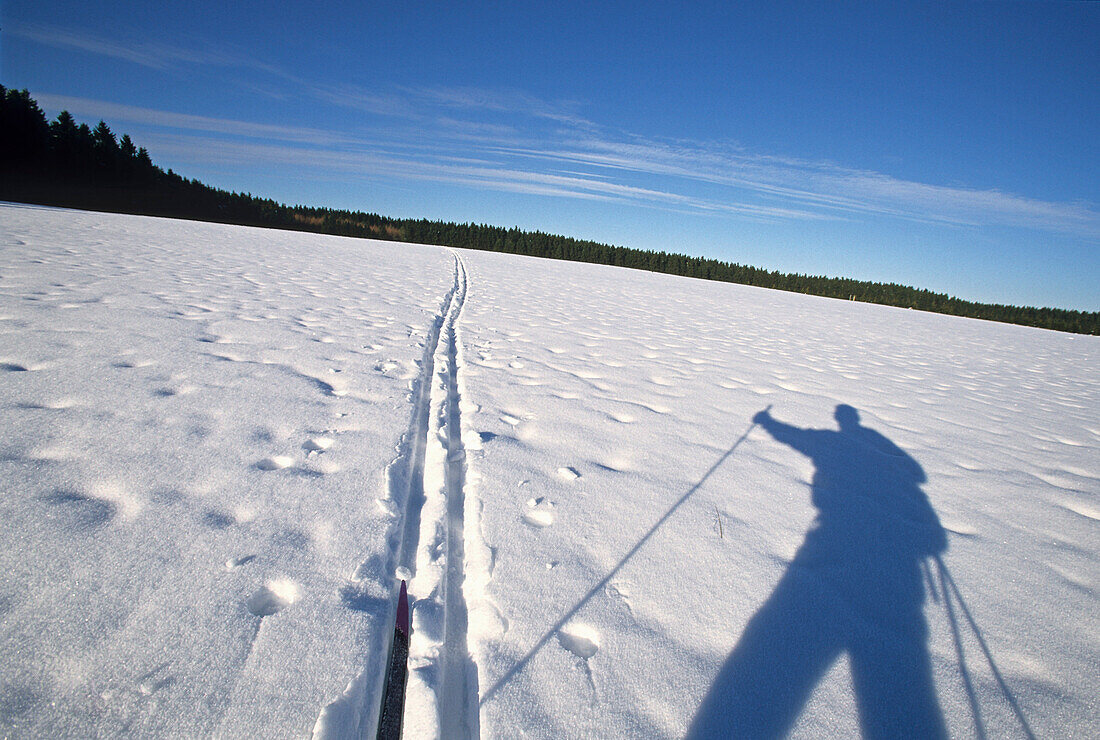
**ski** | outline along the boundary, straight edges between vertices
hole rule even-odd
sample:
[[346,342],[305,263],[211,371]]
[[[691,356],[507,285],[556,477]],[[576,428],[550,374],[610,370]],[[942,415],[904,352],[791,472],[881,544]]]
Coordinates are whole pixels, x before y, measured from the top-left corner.
[[402,580],[400,590],[394,632],[387,666],[377,736],[377,740],[398,740],[401,736],[404,703],[407,678],[407,664],[411,631],[408,596],[406,582]]

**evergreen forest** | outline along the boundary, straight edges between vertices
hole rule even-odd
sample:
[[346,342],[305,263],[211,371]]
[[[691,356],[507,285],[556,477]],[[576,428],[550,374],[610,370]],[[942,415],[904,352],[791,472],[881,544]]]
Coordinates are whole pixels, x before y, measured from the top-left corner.
[[735,263],[668,252],[647,251],[531,231],[480,224],[390,218],[372,213],[284,204],[251,195],[214,188],[155,165],[146,149],[135,144],[128,135],[117,136],[103,120],[93,127],[77,121],[65,110],[50,122],[28,91],[0,87],[0,200],[85,209],[267,227],[484,250],[555,259],[604,264],[810,294],[1100,336],[1100,312],[976,303],[904,285],[771,271]]

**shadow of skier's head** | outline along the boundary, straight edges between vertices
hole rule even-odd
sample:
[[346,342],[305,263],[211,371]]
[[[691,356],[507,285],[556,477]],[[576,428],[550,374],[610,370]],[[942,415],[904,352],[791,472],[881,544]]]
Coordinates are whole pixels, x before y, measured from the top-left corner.
[[834,416],[841,431],[854,431],[860,427],[860,419],[859,412],[852,406],[845,404],[838,404],[835,409]]

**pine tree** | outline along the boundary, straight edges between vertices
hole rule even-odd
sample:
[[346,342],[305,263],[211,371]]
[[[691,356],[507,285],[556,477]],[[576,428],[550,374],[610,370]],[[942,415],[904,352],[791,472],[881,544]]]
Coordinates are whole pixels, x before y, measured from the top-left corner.
[[121,138],[119,144],[120,154],[127,160],[131,160],[136,158],[137,154],[137,149],[133,142],[128,134],[124,134]]
[[42,161],[49,151],[50,139],[50,132],[47,120],[36,101],[32,99],[26,89],[19,90],[0,88],[4,93],[0,98],[0,156],[0,162],[20,165]]
[[113,133],[105,121],[101,120],[92,133],[93,136],[96,166],[100,172],[112,175],[116,172],[119,158],[119,146]]

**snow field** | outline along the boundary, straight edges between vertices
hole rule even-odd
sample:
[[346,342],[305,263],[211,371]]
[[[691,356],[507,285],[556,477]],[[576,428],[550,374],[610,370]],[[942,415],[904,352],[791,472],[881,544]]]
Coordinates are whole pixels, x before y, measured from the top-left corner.
[[[795,737],[856,736],[923,720],[930,736],[1093,736],[1100,732],[1100,612],[1097,608],[1100,496],[1100,343],[1099,339],[590,265],[244,228],[0,205],[0,416],[8,433],[0,443],[0,726],[11,735],[372,735],[376,720],[398,576],[410,578],[414,622],[405,722],[408,737],[710,737],[748,730]],[[893,672],[932,698],[922,707],[888,693]]]
[[[392,571],[386,539],[398,514],[385,499],[385,473],[408,423],[410,382],[416,377],[424,336],[451,284],[449,254],[415,247],[396,256],[358,241],[185,222],[5,206],[0,208],[0,416],[6,433],[0,447],[2,542],[0,549],[0,663],[0,725],[15,736],[102,735],[191,735],[307,735],[321,710],[374,662],[391,618]],[[358,703],[377,712],[377,696],[362,696]]]
[[[1098,730],[1094,685],[1100,669],[1096,504],[1100,489],[1100,343],[1098,339],[609,268],[469,252],[470,293],[464,318],[469,397],[480,409],[464,418],[484,441],[469,463],[477,471],[482,533],[493,555],[487,598],[496,616],[471,641],[479,671],[483,735],[679,737],[688,732],[718,672],[815,527],[814,464],[751,422],[768,405],[775,417],[801,428],[836,429],[836,405],[854,405],[866,426],[882,434],[923,466],[924,490],[949,539],[942,557],[980,631],[973,631],[956,602],[947,614],[941,580],[929,559],[923,609],[929,637],[910,636],[926,650],[944,727],[952,735],[1023,736]],[[853,736],[862,728],[847,654],[841,651],[788,720],[795,737]],[[996,674],[983,653],[982,641],[992,651]],[[886,596],[872,606],[890,614]]]

